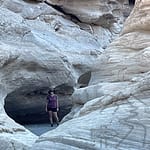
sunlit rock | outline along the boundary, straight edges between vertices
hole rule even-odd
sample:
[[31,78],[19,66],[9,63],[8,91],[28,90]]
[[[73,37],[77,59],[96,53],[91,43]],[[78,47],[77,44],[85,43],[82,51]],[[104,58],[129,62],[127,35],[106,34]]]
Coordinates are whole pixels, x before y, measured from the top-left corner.
[[[148,148],[148,121],[147,111],[149,104],[147,100],[149,98],[147,92],[145,95],[144,91],[149,90],[147,83],[149,76],[148,72],[145,76],[139,76],[147,71],[143,59],[139,59],[140,55],[148,57],[149,43],[148,33],[141,31],[142,27],[135,27],[129,24],[131,20],[133,23],[132,16],[140,16],[139,9],[143,12],[148,9],[148,1],[143,2],[137,1],[137,5],[128,19],[121,36],[108,48],[109,43],[119,34],[125,19],[130,13],[130,8],[127,1],[100,1],[92,1],[92,3],[85,2],[65,1],[59,1],[57,8],[54,1],[38,1],[2,0],[0,3],[0,61],[0,96],[1,100],[0,107],[0,150],[13,149],[37,149],[41,150],[52,149],[105,149],[105,147],[116,149],[116,148],[129,149]],[[31,116],[30,122],[34,118],[42,120],[45,114],[45,107],[47,91],[51,87],[55,88],[59,97],[60,105],[60,109],[62,116],[72,110],[63,121],[67,121],[56,129],[43,135],[37,140],[36,136],[7,116],[6,112],[13,113],[25,121]],[[145,126],[138,120],[143,114],[146,119],[144,122]],[[145,100],[143,102],[138,101],[139,97]],[[144,65],[139,66],[141,60]],[[148,20],[143,23],[148,25]],[[131,38],[133,41],[129,44]],[[139,36],[138,40],[134,40]]]
[[[104,150],[109,149],[113,150],[120,149],[125,150],[129,149],[136,150],[145,150],[150,148],[149,142],[149,135],[150,131],[149,124],[149,109],[150,105],[149,101],[150,97],[150,85],[149,50],[150,45],[149,32],[149,17],[148,12],[150,5],[150,1],[146,0],[137,0],[135,7],[125,24],[123,31],[119,38],[116,40],[103,52],[98,61],[96,60],[94,64],[95,70],[92,71],[89,86],[82,89],[75,90],[73,97],[74,106],[68,117],[69,121],[67,121],[61,125],[55,130],[42,135],[32,149],[34,150],[45,149],[49,146],[56,150],[61,149],[58,147],[63,147],[63,149],[99,149]],[[45,148],[41,147],[46,144]]]

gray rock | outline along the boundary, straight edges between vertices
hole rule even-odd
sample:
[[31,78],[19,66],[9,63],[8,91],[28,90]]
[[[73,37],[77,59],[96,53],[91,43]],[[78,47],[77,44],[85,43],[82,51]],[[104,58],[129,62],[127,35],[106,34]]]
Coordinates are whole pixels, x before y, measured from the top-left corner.
[[[147,10],[149,11],[150,1],[144,0],[143,1],[137,0],[135,7],[130,16],[127,20],[123,31],[119,38],[115,41],[100,55],[99,60],[96,60],[93,66],[95,66],[91,74],[91,79],[89,83],[89,86],[81,89],[76,89],[73,96],[74,107],[68,116],[69,120],[65,122],[56,129],[47,133],[42,135],[37,141],[31,150],[42,149],[47,149],[47,145],[45,148],[41,146],[45,144],[51,146],[55,149],[71,149],[75,148],[78,149],[99,150],[97,149],[106,150],[106,149],[113,150],[119,149],[122,150],[132,149],[130,150],[146,150],[150,148],[149,142],[149,134],[150,130],[149,125],[149,109],[150,105],[149,101],[150,97],[149,82],[150,84],[149,59],[149,49],[150,45],[149,34],[149,21],[150,17]],[[61,145],[61,148],[56,147]],[[147,14],[146,16],[142,14]]]
[[[38,3],[31,1],[7,0],[5,1],[0,1],[0,70],[0,139],[0,149],[49,149],[50,146],[53,149],[97,149],[101,148],[100,146],[114,149],[119,148],[126,149],[147,148],[149,141],[144,132],[146,128],[139,122],[138,126],[134,127],[135,131],[129,134],[132,128],[139,121],[131,120],[133,116],[137,120],[144,114],[144,118],[148,118],[147,113],[143,108],[143,103],[130,96],[133,95],[139,97],[138,92],[143,92],[142,90],[149,90],[146,82],[149,78],[147,74],[144,81],[142,77],[135,79],[134,73],[129,70],[130,74],[124,77],[124,72],[118,75],[117,68],[122,69],[130,64],[131,70],[135,65],[131,65],[134,59],[129,59],[126,62],[128,51],[123,52],[128,38],[136,36],[131,31],[131,36],[127,36],[130,30],[126,28],[123,31],[122,36],[105,51],[104,50],[112,40],[119,33],[125,18],[123,15],[121,6],[124,6],[118,1],[110,1],[104,2],[94,1],[91,3],[86,2],[64,1],[62,6],[67,14],[60,12],[44,2]],[[25,119],[32,115],[36,116],[40,114],[44,116],[44,112],[45,98],[49,87],[53,87],[57,90],[60,100],[60,107],[63,114],[67,113],[74,104],[72,110],[64,120],[66,122],[62,124],[56,129],[43,135],[37,140],[36,136],[10,118],[5,111],[18,115],[21,119],[25,117]],[[149,42],[145,43],[141,40],[140,44],[137,42],[135,46],[143,48],[145,52],[141,51],[141,53],[148,55],[148,49]],[[128,22],[127,26],[134,15],[139,12],[135,9],[131,17]],[[145,37],[148,42],[149,38],[142,32],[142,38]],[[144,99],[144,103],[149,107],[149,103]],[[78,17],[72,18],[68,13]],[[116,15],[121,18],[116,21]],[[146,7],[138,5],[142,9]],[[125,78],[129,82],[123,82]],[[119,47],[120,42],[124,43]],[[136,105],[141,106],[140,110]],[[134,50],[133,54],[137,56]],[[137,132],[137,136],[134,140],[134,138]],[[110,82],[118,82],[116,83],[108,83]],[[147,125],[147,121],[143,122]],[[6,111],[4,109],[5,104]]]

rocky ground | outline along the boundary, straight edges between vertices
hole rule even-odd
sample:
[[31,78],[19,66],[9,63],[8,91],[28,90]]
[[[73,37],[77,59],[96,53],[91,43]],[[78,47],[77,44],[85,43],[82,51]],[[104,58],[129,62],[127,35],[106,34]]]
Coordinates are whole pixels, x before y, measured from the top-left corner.
[[39,136],[47,132],[56,128],[58,126],[54,124],[54,125],[55,126],[51,127],[50,123],[47,123],[43,124],[27,124],[23,126],[26,128],[36,135]]

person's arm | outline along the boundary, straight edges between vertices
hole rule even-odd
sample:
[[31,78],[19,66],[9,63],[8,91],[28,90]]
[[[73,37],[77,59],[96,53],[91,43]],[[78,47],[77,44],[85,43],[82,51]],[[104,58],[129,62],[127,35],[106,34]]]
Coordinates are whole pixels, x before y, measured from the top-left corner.
[[47,102],[46,105],[45,111],[47,112],[48,111],[47,108]]
[[46,113],[48,111],[47,108],[48,98],[47,96],[47,100],[45,109]]
[[59,111],[59,107],[58,96],[57,97],[57,111]]

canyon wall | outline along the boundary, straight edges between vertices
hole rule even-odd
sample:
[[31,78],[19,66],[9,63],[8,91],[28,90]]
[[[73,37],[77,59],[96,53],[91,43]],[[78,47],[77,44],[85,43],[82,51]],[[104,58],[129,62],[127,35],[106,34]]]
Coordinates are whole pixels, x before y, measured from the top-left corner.
[[118,149],[125,150],[129,149],[134,150],[146,150],[150,148],[149,134],[150,130],[149,126],[150,88],[149,56],[150,39],[149,32],[150,28],[149,23],[150,15],[149,17],[150,1],[148,0],[137,0],[134,8],[130,16],[126,21],[124,25],[124,28],[120,36],[113,42],[109,46],[98,58],[93,64],[94,68],[92,71],[89,86],[81,89],[76,89],[72,96],[74,105],[71,112],[65,119],[68,120],[61,125],[55,130],[46,133],[40,137],[32,148],[35,150],[43,149],[44,150],[49,147],[53,149],[72,149],[77,150],[82,149],[97,150],[99,149],[104,150],[108,149],[114,150]]
[[[137,0],[135,7],[126,22],[124,28],[119,37],[118,36],[123,26],[124,21],[128,16],[132,8],[128,5],[128,1],[111,0],[103,1],[94,0],[82,1],[73,1],[63,0],[55,1],[51,0],[43,1],[0,0],[0,66],[0,95],[1,99],[0,108],[1,115],[0,120],[0,141],[2,150],[9,149],[34,149],[45,150],[50,148],[54,150],[65,149],[127,149],[149,149],[149,119],[148,115],[149,109],[149,47],[149,17],[148,13],[150,4],[147,0]],[[51,87],[55,88],[59,96],[61,115],[62,117],[72,109],[70,113],[63,119],[62,123],[58,128],[43,135],[39,139],[29,131],[12,120],[6,113],[18,121],[22,122],[27,121],[31,123],[33,119],[36,122],[43,122],[46,115],[45,107],[47,91]]]

